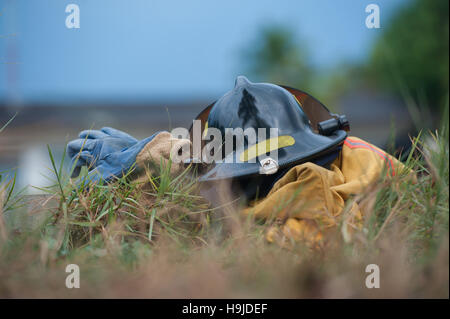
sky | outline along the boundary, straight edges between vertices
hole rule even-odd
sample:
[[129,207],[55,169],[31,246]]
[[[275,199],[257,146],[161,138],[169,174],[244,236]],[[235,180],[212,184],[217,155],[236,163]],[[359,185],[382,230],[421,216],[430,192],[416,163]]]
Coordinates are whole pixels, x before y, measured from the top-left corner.
[[[236,76],[244,73],[245,68],[240,59],[242,51],[256,38],[261,27],[269,25],[282,25],[290,28],[303,40],[311,56],[312,62],[318,69],[326,69],[345,61],[364,61],[374,41],[397,8],[408,0],[294,0],[290,1],[244,0],[211,1],[205,0],[0,0],[0,102],[25,104],[53,102],[114,101],[149,101],[206,98],[221,95],[232,87]],[[380,8],[381,29],[369,29],[365,27],[366,6],[372,3],[378,4]],[[68,29],[65,24],[66,16],[65,7],[72,2],[80,7],[80,29]]]

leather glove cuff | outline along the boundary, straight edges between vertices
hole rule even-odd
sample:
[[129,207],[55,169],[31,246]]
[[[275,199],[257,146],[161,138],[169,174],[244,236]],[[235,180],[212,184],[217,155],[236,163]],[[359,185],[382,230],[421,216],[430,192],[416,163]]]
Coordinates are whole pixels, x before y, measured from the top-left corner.
[[164,131],[159,133],[150,140],[136,156],[136,164],[139,169],[149,169],[152,174],[158,174],[160,170],[160,166],[167,167],[169,163],[171,159],[170,170],[170,174],[173,175],[180,173],[184,168],[184,160],[189,157],[191,142],[187,139],[181,139],[175,138],[168,132]]

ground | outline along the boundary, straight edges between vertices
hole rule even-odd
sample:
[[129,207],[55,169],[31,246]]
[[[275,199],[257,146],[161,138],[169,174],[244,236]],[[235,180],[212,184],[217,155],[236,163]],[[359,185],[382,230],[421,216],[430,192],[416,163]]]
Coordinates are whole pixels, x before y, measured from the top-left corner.
[[[369,207],[364,228],[352,234],[346,233],[341,226],[331,231],[321,248],[312,249],[299,242],[283,246],[266,242],[264,235],[270,223],[242,217],[232,205],[214,209],[198,194],[198,182],[187,172],[174,178],[169,175],[167,167],[161,167],[162,176],[150,177],[144,185],[128,181],[126,177],[113,184],[80,186],[58,163],[54,163],[51,150],[49,154],[53,164],[55,186],[45,189],[47,196],[24,196],[14,188],[14,179],[0,181],[0,297],[63,298],[67,297],[182,298],[375,298],[449,298],[449,238],[448,234],[449,200],[448,174],[449,170],[448,129],[448,124],[434,134],[424,133],[414,139],[414,147],[404,163],[418,175],[416,184],[407,176],[398,176],[393,180],[382,180],[356,199]],[[80,268],[80,288],[66,288],[66,266],[74,263]],[[367,288],[366,279],[370,274],[365,268],[372,264],[378,265],[380,273],[380,288]]]

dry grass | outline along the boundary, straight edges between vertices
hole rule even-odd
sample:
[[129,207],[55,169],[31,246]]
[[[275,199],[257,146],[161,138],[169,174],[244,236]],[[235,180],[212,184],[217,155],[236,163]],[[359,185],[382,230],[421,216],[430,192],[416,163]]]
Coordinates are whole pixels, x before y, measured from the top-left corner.
[[[242,218],[232,205],[213,210],[198,194],[197,183],[187,174],[174,179],[164,172],[158,177],[149,176],[145,185],[128,182],[125,178],[112,185],[91,185],[87,188],[76,187],[61,170],[54,169],[59,183],[55,188],[48,189],[49,195],[32,201],[23,197],[8,196],[11,184],[0,186],[0,297],[63,298],[69,297],[134,298],[404,298],[449,298],[448,175],[448,124],[440,135],[434,135],[434,147],[429,147],[417,139],[417,146],[405,164],[418,173],[418,182],[414,184],[408,176],[400,176],[392,181],[381,181],[356,199],[366,208],[365,229],[349,236],[338,227],[328,237],[323,249],[312,251],[300,243],[289,249],[265,242],[264,235],[268,225]],[[67,289],[65,285],[65,266],[70,263],[79,264],[81,271],[81,289]],[[368,264],[379,264],[381,275],[381,289],[368,289],[365,285],[366,274],[365,269]]]

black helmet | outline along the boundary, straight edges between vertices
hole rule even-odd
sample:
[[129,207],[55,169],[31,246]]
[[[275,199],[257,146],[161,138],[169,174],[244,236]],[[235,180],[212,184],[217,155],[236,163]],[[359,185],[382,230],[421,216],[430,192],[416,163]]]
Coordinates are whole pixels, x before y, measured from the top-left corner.
[[328,109],[311,96],[297,89],[266,83],[251,83],[245,76],[238,76],[233,89],[202,111],[197,118],[202,122],[202,131],[213,127],[219,129],[225,143],[225,129],[250,128],[257,130],[263,128],[268,132],[270,128],[278,128],[277,145],[278,156],[275,160],[266,153],[253,152],[255,161],[250,163],[249,150],[263,143],[267,146],[268,140],[256,140],[256,144],[247,143],[241,147],[234,147],[231,153],[222,153],[223,161],[210,164],[206,173],[200,177],[200,181],[210,181],[234,178],[249,177],[253,175],[272,174],[282,169],[321,157],[336,151],[347,136],[349,126],[345,116],[340,116],[330,113]]

